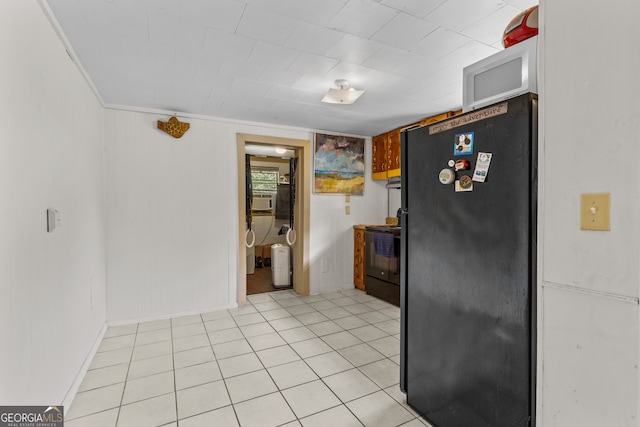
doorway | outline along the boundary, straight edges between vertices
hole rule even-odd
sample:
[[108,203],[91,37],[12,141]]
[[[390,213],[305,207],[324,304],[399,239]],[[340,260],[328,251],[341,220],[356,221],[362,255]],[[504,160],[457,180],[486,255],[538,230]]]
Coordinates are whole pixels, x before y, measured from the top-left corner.
[[[263,256],[255,253],[251,257],[251,249],[247,250],[246,189],[246,172],[247,166],[245,160],[248,145],[269,148],[277,147],[295,151],[297,158],[297,171],[295,175],[296,192],[295,203],[293,207],[294,229],[296,237],[294,244],[290,246],[293,270],[293,288],[299,295],[309,295],[309,262],[308,258],[309,212],[311,180],[309,173],[311,165],[311,149],[309,140],[303,140],[244,134],[237,134],[238,163],[238,205],[239,221],[238,240],[239,244],[238,273],[238,304],[242,305],[246,303],[248,263],[254,262],[256,256]],[[255,272],[259,270],[259,275],[271,282],[271,269],[263,265],[262,269],[254,267],[254,275],[257,279]],[[277,167],[278,159],[268,160],[268,155],[266,160],[262,158],[260,163],[264,168]],[[274,229],[271,215],[259,215],[260,221],[266,223]],[[268,253],[263,245],[259,250]],[[264,230],[261,237],[265,236]]]
[[245,144],[246,159],[245,164],[245,175],[251,189],[251,195],[247,200],[252,202],[248,214],[251,225],[251,231],[247,238],[253,245],[247,245],[246,268],[246,294],[250,295],[276,291],[291,288],[291,277],[289,273],[295,267],[292,261],[293,255],[291,251],[292,247],[287,241],[287,236],[292,239],[290,230],[295,223],[295,218],[292,214],[296,179],[297,151],[279,146]]

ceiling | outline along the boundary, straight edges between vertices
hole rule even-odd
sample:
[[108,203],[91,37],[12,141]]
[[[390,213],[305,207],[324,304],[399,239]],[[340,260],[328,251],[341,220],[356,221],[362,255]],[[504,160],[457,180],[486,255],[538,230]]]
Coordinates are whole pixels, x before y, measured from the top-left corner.
[[[502,49],[501,36],[509,21],[522,10],[537,4],[537,0],[45,0],[71,46],[70,54],[78,60],[108,107],[129,107],[167,111],[176,114],[201,115],[297,127],[337,133],[373,136],[435,114],[460,108],[462,103],[462,68]],[[337,79],[347,79],[352,87],[366,91],[354,105],[323,104],[320,100]]]

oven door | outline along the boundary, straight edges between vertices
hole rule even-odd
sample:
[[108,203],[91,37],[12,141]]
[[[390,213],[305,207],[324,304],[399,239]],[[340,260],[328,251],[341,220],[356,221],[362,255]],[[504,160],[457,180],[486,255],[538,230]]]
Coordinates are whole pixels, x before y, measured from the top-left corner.
[[365,230],[365,274],[383,281],[393,283],[399,286],[400,278],[400,236],[396,236],[392,233],[380,231],[375,231]]

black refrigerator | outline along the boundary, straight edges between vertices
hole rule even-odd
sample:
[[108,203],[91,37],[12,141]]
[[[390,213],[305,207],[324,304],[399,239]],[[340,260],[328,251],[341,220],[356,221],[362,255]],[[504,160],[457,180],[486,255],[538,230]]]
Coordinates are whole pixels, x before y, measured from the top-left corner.
[[537,169],[537,95],[527,94],[402,134],[402,207],[399,213],[402,232],[401,269],[401,388],[407,395],[407,403],[436,427],[510,427],[535,425],[535,321]]

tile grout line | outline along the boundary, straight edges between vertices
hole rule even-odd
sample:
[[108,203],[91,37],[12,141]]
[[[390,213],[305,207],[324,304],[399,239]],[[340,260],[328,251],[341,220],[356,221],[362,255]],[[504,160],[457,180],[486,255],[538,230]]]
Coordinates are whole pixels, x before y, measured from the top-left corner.
[[171,318],[169,324],[170,322],[170,331],[171,349],[171,353],[173,373],[174,395],[175,408],[176,412],[176,425],[179,426],[178,398],[177,382],[176,377],[175,355],[173,337],[173,318]]
[[[361,421],[346,404],[382,391],[390,399],[412,415],[414,415],[405,404],[396,400],[386,389],[394,386],[392,385],[385,388],[379,385],[368,375],[361,368],[383,361],[385,359],[396,365],[398,364],[392,359],[397,355],[388,356],[369,344],[372,341],[380,340],[388,338],[393,338],[397,340],[396,335],[375,325],[380,323],[394,321],[399,321],[391,312],[382,314],[381,310],[389,310],[393,307],[387,306],[372,306],[368,304],[369,301],[363,301],[353,298],[354,295],[346,294],[329,299],[319,294],[320,301],[315,299],[309,302],[305,301],[303,297],[293,294],[289,291],[290,295],[276,300],[269,295],[270,301],[262,301],[262,303],[270,302],[274,302],[289,315],[268,320],[263,313],[274,310],[278,310],[278,308],[270,308],[261,311],[254,306],[261,303],[254,303],[249,300],[249,305],[253,311],[248,313],[236,313],[235,317],[229,309],[225,310],[225,316],[218,319],[211,319],[211,321],[220,320],[228,317],[232,319],[235,326],[233,329],[237,328],[243,338],[240,338],[247,343],[253,355],[257,358],[262,368],[267,374],[272,383],[275,385],[275,390],[285,402],[297,421],[300,422],[301,418],[296,414],[288,400],[284,396],[282,391],[320,380],[323,385],[332,393],[340,404],[326,408],[310,414],[306,414],[303,418],[307,418],[322,412],[330,410],[344,405],[349,412],[356,420]],[[275,381],[269,369],[279,366],[285,365],[293,362],[286,362],[277,364],[267,369],[264,361],[259,357],[257,348],[248,339],[266,334],[260,334],[248,337],[242,327],[250,326],[254,324],[268,325],[283,342],[284,344],[266,348],[261,350],[266,350],[279,347],[285,347],[295,354],[304,364],[318,378],[286,388],[281,388]],[[347,369],[327,376],[335,375],[354,369],[373,384],[375,384],[376,390],[345,402],[338,397],[333,389],[325,382],[325,378],[321,377],[315,371],[307,361],[309,358],[329,353],[334,353],[345,359],[350,367]],[[345,357],[340,351],[363,344],[383,356],[381,359],[375,360],[360,366],[357,366]],[[210,333],[219,331],[208,331],[203,313],[198,313],[198,320],[193,323],[202,325],[210,349],[212,353],[225,388],[227,394],[237,422],[240,422],[235,406],[237,404],[232,401],[227,384],[227,379],[232,378],[249,373],[259,371],[251,371],[225,378],[222,374],[219,363],[223,359],[219,359],[214,348]],[[300,342],[305,342],[314,339],[318,339],[331,350],[326,353],[322,353],[305,358],[291,345]],[[174,327],[185,326],[176,324],[175,318],[170,318],[169,322],[171,346],[171,353],[173,373],[173,387],[176,409],[176,424],[180,424],[178,409],[177,388],[177,376],[175,358]],[[136,324],[134,341],[129,358],[123,391],[120,397],[120,404],[118,408],[118,413],[116,417],[116,424],[120,419],[128,378],[136,348],[144,345],[137,342],[141,339],[141,323]],[[334,334],[346,332],[350,335],[358,339],[359,342],[343,348],[337,349],[330,344],[324,337]],[[356,305],[358,304],[365,305],[370,310],[356,314],[346,309],[349,314],[341,317],[330,317],[325,315],[323,311],[335,309],[339,308],[344,309],[350,305]],[[386,335],[366,341],[351,332],[354,329],[362,328],[371,326]],[[303,328],[311,333],[310,337],[291,343],[285,339],[283,332],[298,328]],[[309,326],[326,322],[331,322],[341,329],[339,331],[328,333],[321,335]],[[335,321],[346,317],[353,317],[361,320],[365,325],[353,328],[346,328]],[[317,313],[327,318],[318,322],[308,324],[301,321],[298,317],[313,313]],[[261,320],[255,323],[251,323],[241,326],[236,319],[241,316],[249,315],[257,313]],[[278,330],[272,323],[287,318],[293,319],[300,323],[300,326],[288,327],[291,325],[283,324],[287,328]],[[368,313],[377,313],[388,319],[373,323],[361,317],[359,317]],[[326,301],[333,303],[337,307],[328,307],[321,310],[310,304],[320,304]],[[290,308],[296,311],[293,307],[303,307],[303,305],[312,310],[299,314],[295,314],[289,311]],[[341,305],[332,302],[343,297],[352,299],[353,303],[349,304]],[[281,302],[292,298],[298,299],[301,303],[293,305],[282,305]],[[268,395],[273,393],[268,393],[261,396],[257,396],[236,403],[242,403],[257,398]],[[189,351],[202,347],[186,348],[182,351]],[[236,339],[229,341],[225,341],[219,344],[237,341]],[[159,356],[151,356],[140,360],[145,360]],[[202,414],[195,414],[184,419],[186,419]],[[183,338],[191,337],[193,335],[187,335]],[[147,343],[148,345],[155,344],[155,342]],[[374,315],[367,317],[375,319]],[[194,365],[206,363],[205,361]],[[153,375],[154,374],[150,374],[140,378]],[[392,329],[391,324],[387,329]],[[229,358],[237,356],[237,355],[227,357]],[[158,328],[159,331],[164,328]],[[147,400],[152,398],[150,398],[140,400]],[[223,406],[217,410],[227,406]],[[225,328],[224,330],[232,328]],[[201,334],[197,333],[196,336]]]
[[[377,392],[382,390],[378,385],[374,383],[380,390],[378,390],[351,400],[347,402],[343,401],[327,383],[326,383],[324,378],[322,377],[307,363],[306,358],[302,357],[287,341],[287,344],[300,358],[302,362],[304,362],[307,367],[318,376],[318,380],[314,380],[304,383],[289,387],[292,388],[309,383],[320,380],[324,386],[333,394],[340,403],[341,404],[328,408],[326,408],[317,412],[308,415],[302,418],[306,418],[337,407],[344,406],[346,410],[353,415],[356,420],[358,420],[364,427],[364,423],[352,411],[347,405],[347,403],[361,398]],[[310,329],[312,333],[324,343],[332,349],[332,352],[335,352],[344,358],[340,352],[328,343],[319,335],[309,328],[308,325],[303,325],[309,329]],[[338,372],[334,374],[328,376],[336,375],[342,372],[346,372],[352,369],[357,369],[360,373],[360,370],[350,361],[345,358],[346,362],[350,364],[352,368],[344,371]],[[315,310],[319,313],[322,314],[320,310],[315,309],[315,307],[311,306],[307,303],[305,303]],[[298,320],[296,315],[291,315]],[[328,321],[333,321],[333,319],[328,318]],[[296,414],[297,419],[300,423],[300,417],[299,419]],[[343,331],[347,331],[347,330],[341,327]],[[355,316],[354,314],[350,313],[350,315]],[[280,336],[279,332],[281,331],[276,331]],[[366,323],[370,325],[369,321]],[[329,354],[327,353],[320,353],[323,354]],[[276,385],[281,392],[280,388]],[[309,357],[315,357],[314,355]],[[324,299],[328,302],[329,300]],[[354,345],[359,345],[358,343]]]
[[[234,413],[234,415],[239,426],[240,426],[240,421],[235,407],[232,400],[228,387],[221,369],[219,365],[219,360],[213,347],[213,345],[209,336],[209,331],[207,330],[205,321],[202,319],[205,330],[205,334],[209,343],[217,368],[220,373],[221,380],[224,384],[227,395],[229,398],[230,405]],[[226,311],[233,320],[236,325],[240,331],[242,333],[234,319],[229,310],[228,309],[224,311]]]
[[118,424],[120,415],[123,404],[124,395],[127,388],[128,377],[131,366],[136,345],[136,342],[138,338],[139,326],[139,322],[136,326],[136,330],[133,345],[131,349],[131,353],[128,364],[127,368],[127,372],[125,376],[125,380],[120,401],[118,408],[118,413],[116,419],[115,426],[119,425]]
[[[238,324],[238,327],[247,342],[252,349],[254,354],[260,363],[272,382],[275,386],[276,387],[276,391],[284,401],[286,403],[290,410],[293,415],[294,415],[295,419],[294,421],[299,421],[299,419],[297,415],[285,397],[270,373],[262,360],[258,355],[255,349],[251,344],[242,330]],[[253,304],[249,300],[249,304],[255,309],[269,326],[273,328],[270,324],[269,321],[264,318],[260,312],[256,309],[255,308]],[[279,331],[275,330],[275,327],[274,329],[275,333],[282,338],[285,342],[288,347],[289,345],[284,338],[280,336]],[[288,421],[281,424],[279,425],[285,425],[293,421]],[[269,393],[265,395],[262,395],[265,396],[274,393]],[[238,422],[241,427],[240,421],[238,418]],[[247,401],[252,399],[248,399],[244,401]],[[233,403],[233,401],[231,405],[236,405]],[[258,396],[258,397],[262,397],[263,396]],[[235,319],[234,317],[234,321],[235,323]],[[292,349],[292,351],[296,351],[294,350]],[[235,406],[234,406],[234,410],[235,410]],[[274,348],[276,347],[271,347]],[[225,383],[226,385],[226,380]],[[237,402],[240,403],[242,402]]]

